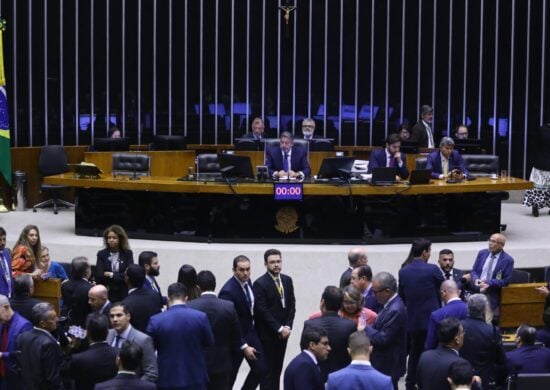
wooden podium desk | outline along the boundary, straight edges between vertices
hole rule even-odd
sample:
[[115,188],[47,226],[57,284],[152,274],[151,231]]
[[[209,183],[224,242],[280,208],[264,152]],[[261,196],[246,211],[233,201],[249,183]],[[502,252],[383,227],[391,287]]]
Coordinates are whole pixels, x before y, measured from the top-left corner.
[[34,292],[33,297],[42,301],[50,303],[54,305],[56,312],[59,317],[60,313],[61,289],[61,279],[56,279],[52,278],[47,280],[34,280]]
[[526,283],[524,284],[512,284],[501,289],[500,318],[500,328],[516,328],[522,324],[528,324],[532,326],[544,326],[542,318],[544,309],[545,297],[540,294],[535,288],[548,285],[545,283]]

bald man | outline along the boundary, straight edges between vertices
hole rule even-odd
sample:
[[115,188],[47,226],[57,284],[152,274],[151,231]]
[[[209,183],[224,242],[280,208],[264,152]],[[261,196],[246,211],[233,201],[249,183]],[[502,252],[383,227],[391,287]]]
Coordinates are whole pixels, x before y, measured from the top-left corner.
[[353,269],[363,265],[368,265],[368,257],[366,252],[363,248],[359,247],[354,247],[349,250],[348,254],[348,258],[349,266],[347,270],[342,273],[340,280],[340,288],[343,288],[349,285],[351,281],[351,276]]
[[104,285],[98,284],[90,289],[88,293],[88,302],[93,312],[98,312],[104,315],[109,319],[109,311],[112,305],[108,298],[108,290]]
[[441,284],[439,292],[444,305],[443,307],[432,312],[430,317],[425,345],[425,350],[434,349],[437,347],[437,329],[442,320],[449,317],[453,317],[461,320],[467,317],[467,305],[460,298],[460,291],[455,281],[451,280],[446,280]]

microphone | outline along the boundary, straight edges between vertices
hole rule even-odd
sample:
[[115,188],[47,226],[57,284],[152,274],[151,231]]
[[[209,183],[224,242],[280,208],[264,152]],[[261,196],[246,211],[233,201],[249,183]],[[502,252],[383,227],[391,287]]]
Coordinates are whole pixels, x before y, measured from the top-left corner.
[[138,162],[137,155],[137,151],[134,151],[134,155],[133,172],[133,176],[129,179],[132,180],[140,180],[140,177],[137,176],[137,160]]

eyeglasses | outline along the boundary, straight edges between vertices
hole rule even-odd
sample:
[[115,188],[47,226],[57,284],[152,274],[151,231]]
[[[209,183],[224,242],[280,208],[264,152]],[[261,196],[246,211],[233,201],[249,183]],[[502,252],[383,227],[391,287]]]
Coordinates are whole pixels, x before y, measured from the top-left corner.
[[302,128],[313,128],[316,126],[312,125],[302,125]]

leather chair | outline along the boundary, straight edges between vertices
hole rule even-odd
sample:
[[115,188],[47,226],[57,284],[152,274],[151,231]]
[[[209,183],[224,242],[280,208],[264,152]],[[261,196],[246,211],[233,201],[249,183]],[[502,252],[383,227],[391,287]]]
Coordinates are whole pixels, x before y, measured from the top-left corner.
[[520,270],[514,269],[510,280],[510,284],[526,283],[530,283],[531,278],[531,274],[529,272]]
[[112,156],[112,172],[113,176],[117,176],[121,175],[128,176],[150,176],[150,156],[146,154],[132,153],[114,153]]
[[[45,145],[40,151],[38,167],[40,174],[42,178],[48,176],[60,174],[68,172],[68,159],[64,147],[60,145]],[[59,191],[68,188],[67,186],[40,183],[41,191],[50,191],[52,198],[37,204],[33,206],[33,212],[37,212],[37,208],[53,207],[54,214],[58,214],[58,207],[74,207],[74,204],[63,200],[59,198]]]
[[280,147],[280,142],[279,138],[266,138],[265,141],[265,146],[266,150],[277,147]]
[[427,157],[417,157],[415,161],[415,169],[418,170],[426,169],[427,161]]
[[494,174],[498,174],[499,168],[499,157],[495,155],[479,154],[466,154],[462,156],[465,162],[466,167],[470,175],[474,177],[489,177]]
[[509,378],[508,386],[508,390],[527,390],[546,389],[550,388],[550,374],[518,374]]
[[185,136],[169,135],[155,135],[152,143],[149,144],[149,150],[184,150],[187,148],[186,144],[186,140]]
[[216,178],[221,177],[220,167],[218,158],[217,154],[211,153],[206,153],[197,155],[197,179]]

